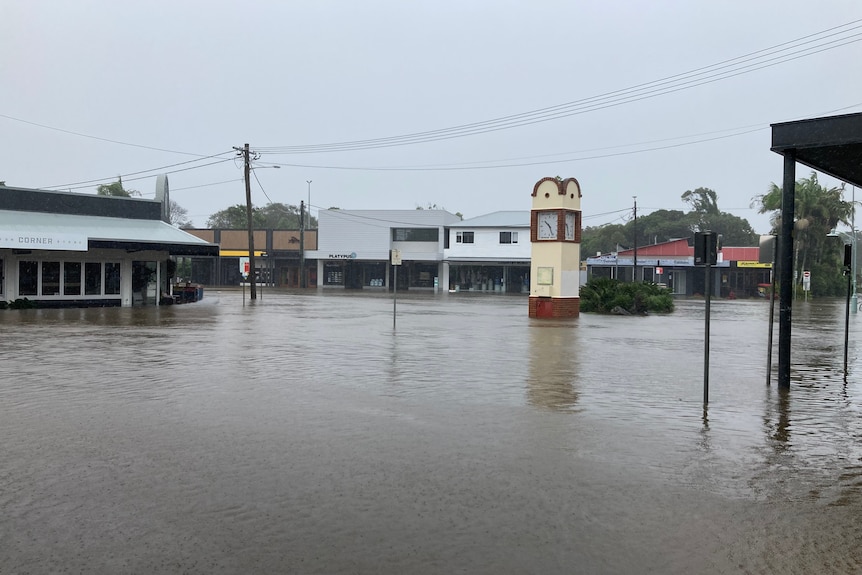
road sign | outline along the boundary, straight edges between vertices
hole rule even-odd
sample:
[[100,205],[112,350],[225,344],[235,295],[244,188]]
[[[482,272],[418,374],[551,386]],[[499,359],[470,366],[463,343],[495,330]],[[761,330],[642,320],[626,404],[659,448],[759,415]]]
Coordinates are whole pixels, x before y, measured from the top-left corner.
[[249,275],[250,269],[249,257],[239,257],[239,270],[242,275],[247,277]]
[[810,291],[810,278],[811,276],[810,271],[803,271],[803,290],[806,291]]
[[656,274],[661,275],[663,274],[663,267],[656,267],[655,270]]

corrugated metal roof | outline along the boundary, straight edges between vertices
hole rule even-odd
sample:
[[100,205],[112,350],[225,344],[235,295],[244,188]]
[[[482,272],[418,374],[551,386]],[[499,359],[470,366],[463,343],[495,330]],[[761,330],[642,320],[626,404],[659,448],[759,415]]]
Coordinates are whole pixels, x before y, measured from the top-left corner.
[[506,227],[529,228],[530,224],[530,211],[498,211],[450,224],[450,227],[471,228],[487,227],[496,228]]
[[94,216],[84,216],[16,211],[0,210],[0,234],[64,234],[85,236],[91,241],[108,241],[124,243],[141,243],[187,245],[206,247],[214,245],[160,220],[129,219]]

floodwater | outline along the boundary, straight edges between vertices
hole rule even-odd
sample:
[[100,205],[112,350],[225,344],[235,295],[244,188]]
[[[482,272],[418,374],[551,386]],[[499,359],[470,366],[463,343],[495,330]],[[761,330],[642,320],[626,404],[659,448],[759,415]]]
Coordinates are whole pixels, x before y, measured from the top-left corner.
[[793,384],[789,394],[765,385],[768,301],[714,301],[711,307],[710,402],[703,410],[704,303],[682,300],[669,316],[631,317],[583,315],[575,320],[529,320],[526,297],[485,294],[399,294],[394,330],[391,295],[341,292],[295,293],[267,291],[253,304],[236,291],[211,291],[197,304],[146,309],[7,310],[0,313],[0,573],[537,573],[856,573],[862,571],[862,340],[862,314],[850,316],[850,375],[843,376],[844,301],[796,302],[793,311]]

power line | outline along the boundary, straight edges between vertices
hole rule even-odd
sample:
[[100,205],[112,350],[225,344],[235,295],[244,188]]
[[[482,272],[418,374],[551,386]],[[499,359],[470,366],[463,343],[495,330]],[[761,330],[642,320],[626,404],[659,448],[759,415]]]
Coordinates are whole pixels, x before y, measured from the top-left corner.
[[237,179],[227,180],[216,182],[191,186],[187,186],[178,188],[171,187],[171,192],[180,191],[199,188],[212,186],[229,183],[233,183],[243,181],[242,177]]
[[64,129],[35,122],[19,118],[4,114],[0,114],[0,117],[10,120],[50,130],[90,139],[132,147],[183,155],[196,156],[200,158],[205,158],[206,156],[194,153],[167,149],[127,142],[96,136],[74,131]]
[[368,171],[455,171],[480,170],[521,167],[565,163],[622,156],[654,151],[669,149],[735,137],[763,130],[768,127],[759,127],[753,129],[727,135],[649,148],[621,152],[555,160],[516,163],[501,165],[471,166],[460,166],[429,168],[403,167],[373,167],[325,165],[285,163],[280,163],[281,166],[290,167],[318,169]]
[[[657,80],[566,103],[494,119],[441,129],[389,137],[325,144],[257,148],[262,151],[288,154],[345,151],[406,145],[455,138],[513,128],[585,113],[655,97],[737,76],[857,42],[862,41],[862,33],[846,34],[862,27],[860,19],[741,56]],[[844,34],[843,37],[824,42],[828,38]],[[821,43],[796,50],[801,47],[815,42]]]
[[[172,174],[201,168],[234,160],[232,158],[228,158],[197,166],[194,166],[186,168],[160,172],[166,174]],[[149,174],[151,175],[127,178],[127,181],[137,181],[155,177],[159,174]],[[71,190],[89,188],[93,186],[89,185],[80,185],[82,186],[63,187],[66,189]]]
[[[720,134],[728,132],[735,132],[721,136],[677,143],[671,145],[637,149],[618,153],[552,160],[541,162],[513,163],[501,165],[472,165],[482,163],[497,163],[511,160],[512,159],[475,161],[452,164],[435,164],[416,166],[375,167],[361,166],[342,166],[284,163],[276,164],[281,166],[320,169],[369,171],[450,171],[506,168],[563,163],[620,156],[680,147],[745,135],[770,128],[769,124],[753,124],[747,126],[718,130],[695,134],[665,138],[637,143],[616,145],[577,151],[525,157],[525,159],[558,156],[564,154],[623,148],[652,143],[657,143],[690,138],[703,135]],[[862,102],[858,102],[851,105],[818,113],[818,115],[833,113],[862,106]],[[788,121],[792,119],[781,120]]]
[[66,188],[83,184],[89,184],[113,180],[117,177],[121,178],[125,178],[156,171],[161,171],[169,168],[196,162],[221,156],[227,153],[233,153],[232,151],[228,151],[193,160],[172,164],[156,168],[123,174],[106,178],[101,178],[64,184],[63,185],[43,186],[42,189],[61,188]]
[[266,197],[269,202],[270,203],[274,203],[273,202],[266,192],[261,183],[254,169],[250,170],[254,176],[255,180],[256,180],[258,185],[263,193]]

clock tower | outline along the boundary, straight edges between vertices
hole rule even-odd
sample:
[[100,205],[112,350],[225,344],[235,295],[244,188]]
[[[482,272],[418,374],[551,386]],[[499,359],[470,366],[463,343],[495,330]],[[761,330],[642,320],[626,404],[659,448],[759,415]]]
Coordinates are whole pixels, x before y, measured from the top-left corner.
[[532,194],[531,227],[531,256],[529,317],[544,318],[577,317],[579,313],[580,248],[582,224],[580,204],[581,192],[576,178],[561,179],[548,177],[540,180],[535,184]]

